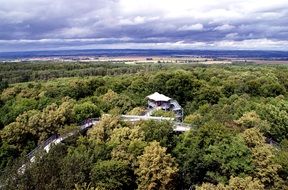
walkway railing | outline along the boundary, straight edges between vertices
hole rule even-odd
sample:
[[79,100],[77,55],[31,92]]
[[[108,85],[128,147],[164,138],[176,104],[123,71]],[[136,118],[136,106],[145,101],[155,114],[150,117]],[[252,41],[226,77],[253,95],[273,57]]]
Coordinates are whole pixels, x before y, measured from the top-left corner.
[[[50,137],[42,143],[39,145],[33,150],[27,154],[27,157],[30,159],[32,159],[35,155],[37,153],[41,150],[49,150],[50,146],[52,143],[57,141],[57,143],[56,144],[64,140],[69,137],[74,135],[80,130],[81,131],[85,130],[88,128],[92,127],[95,123],[99,122],[99,118],[92,118],[85,120],[79,124],[79,130],[78,130],[73,131],[62,136],[60,136],[57,134],[55,134]],[[49,148],[46,148],[47,147]]]
[[50,144],[60,136],[56,134],[53,135],[46,140],[42,143],[39,145],[33,150],[27,154],[27,156],[30,160],[34,155],[35,157],[35,155],[41,148],[43,151],[44,147],[45,147]]
[[[79,124],[79,130],[78,130],[72,131],[64,135],[60,136],[57,134],[53,135],[50,137],[45,141],[39,145],[33,150],[29,153],[28,152],[27,157],[31,160],[35,155],[37,153],[41,150],[46,150],[46,152],[48,152],[52,143],[57,144],[61,142],[67,138],[74,135],[79,131],[83,131],[91,127],[95,124],[101,120],[98,118],[91,118],[86,120],[85,120]],[[177,122],[174,121],[174,118],[166,117],[143,116],[129,115],[121,115],[121,119],[125,121],[130,121],[151,120],[165,121],[169,121],[173,122],[174,128],[175,126],[174,131],[181,132],[187,131],[190,130],[191,126],[183,123]]]
[[145,116],[129,115],[121,115],[121,119],[128,120],[128,121],[139,120],[161,120],[174,121],[174,118],[166,117],[161,117],[149,116]]

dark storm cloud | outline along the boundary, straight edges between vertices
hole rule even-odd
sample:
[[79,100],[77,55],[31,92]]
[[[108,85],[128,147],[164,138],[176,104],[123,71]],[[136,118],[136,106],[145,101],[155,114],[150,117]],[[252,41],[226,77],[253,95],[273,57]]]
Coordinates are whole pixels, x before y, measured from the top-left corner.
[[0,0],[0,51],[41,49],[86,48],[182,48],[208,48],[221,49],[225,48],[254,49],[287,49],[288,39],[288,5],[287,0],[276,0],[272,1],[264,0],[259,4],[259,0],[252,0],[248,2],[243,0],[221,0],[217,1],[207,0],[200,1],[182,0],[147,0],[143,1],[129,0],[84,0],[80,1],[62,0]]

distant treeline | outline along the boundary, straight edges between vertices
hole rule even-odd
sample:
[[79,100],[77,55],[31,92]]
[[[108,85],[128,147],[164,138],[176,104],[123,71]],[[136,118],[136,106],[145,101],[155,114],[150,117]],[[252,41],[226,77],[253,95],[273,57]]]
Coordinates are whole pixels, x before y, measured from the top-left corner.
[[61,62],[33,62],[23,62],[19,63],[9,62],[0,64],[0,77],[3,81],[7,81],[9,84],[16,83],[41,80],[46,80],[63,77],[74,77],[97,76],[102,76],[113,75],[128,74],[135,73],[141,71],[149,71],[156,70],[164,66],[159,65],[141,64],[131,65],[123,63],[101,62],[91,62],[87,63],[85,62],[69,62],[65,63]]

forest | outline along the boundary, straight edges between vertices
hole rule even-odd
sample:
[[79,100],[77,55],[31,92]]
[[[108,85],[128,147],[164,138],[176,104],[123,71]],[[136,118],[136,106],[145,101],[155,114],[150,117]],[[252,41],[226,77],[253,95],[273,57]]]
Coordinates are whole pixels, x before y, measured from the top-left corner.
[[[127,65],[123,63],[48,63],[29,62],[25,63],[0,63],[0,70],[0,185],[0,189],[39,190],[61,189],[90,190],[170,190],[174,189],[185,190],[232,190],[236,189],[261,190],[267,189],[276,190],[288,189],[288,65],[262,65],[246,63],[225,65],[175,64],[147,64]],[[147,106],[146,96],[155,92],[162,93],[178,101],[184,109],[184,122],[192,127],[189,131],[181,133],[174,132],[171,121],[149,121],[128,122],[120,119],[120,114],[141,115]],[[90,118],[100,118],[100,122],[84,132],[79,130],[77,134],[56,145],[47,153],[44,150],[37,155],[35,161],[26,166],[25,172],[19,172],[19,168],[29,161],[27,154],[51,136],[65,134],[76,130],[80,123]]]

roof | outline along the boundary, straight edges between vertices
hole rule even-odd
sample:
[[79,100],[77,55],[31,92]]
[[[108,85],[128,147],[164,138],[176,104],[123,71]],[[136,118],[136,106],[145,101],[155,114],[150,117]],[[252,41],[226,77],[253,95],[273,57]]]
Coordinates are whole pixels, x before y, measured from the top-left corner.
[[181,110],[182,108],[179,103],[175,100],[173,100],[174,101],[171,101],[172,106],[173,104],[173,110]]
[[164,101],[165,102],[170,100],[172,99],[164,95],[157,92],[154,93],[146,97],[148,98],[148,99],[156,101]]

